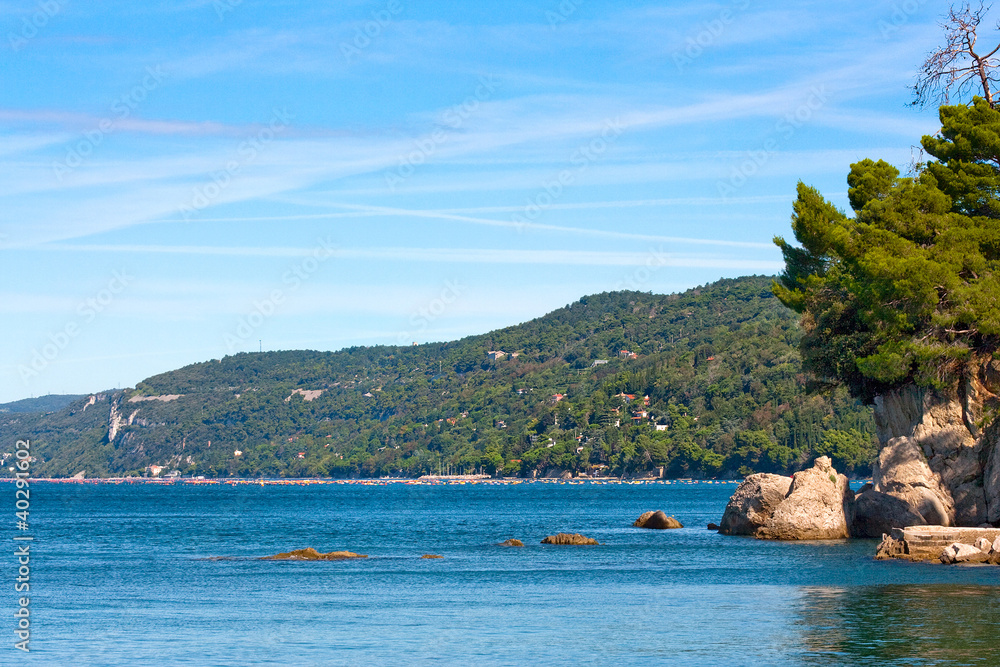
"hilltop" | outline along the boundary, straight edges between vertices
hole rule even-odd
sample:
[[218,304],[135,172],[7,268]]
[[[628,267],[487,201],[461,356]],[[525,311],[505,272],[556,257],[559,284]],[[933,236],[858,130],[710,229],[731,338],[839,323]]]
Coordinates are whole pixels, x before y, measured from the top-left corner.
[[240,354],[192,365],[145,379],[134,388],[87,395],[55,411],[0,414],[0,449],[11,452],[15,439],[31,438],[35,475],[44,476],[142,474],[150,466],[205,476],[407,476],[450,471],[529,476],[554,470],[596,474],[633,475],[651,471],[674,477],[740,476],[752,471],[792,472],[821,454],[830,455],[839,469],[865,474],[876,451],[870,410],[841,392],[808,394],[798,349],[800,334],[796,316],[770,293],[771,277],[727,279],[679,294],[616,292],[588,296],[533,321],[456,341],[410,346],[356,347],[335,352],[292,351]]

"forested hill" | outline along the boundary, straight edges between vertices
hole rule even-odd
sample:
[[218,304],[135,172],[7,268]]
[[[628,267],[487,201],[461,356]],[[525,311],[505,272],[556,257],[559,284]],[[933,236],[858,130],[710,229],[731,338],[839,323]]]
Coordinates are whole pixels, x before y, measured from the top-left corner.
[[524,477],[559,470],[596,474],[633,475],[663,467],[666,477],[732,477],[755,471],[789,472],[822,453],[832,456],[839,469],[866,475],[875,451],[870,411],[842,393],[808,395],[798,351],[800,333],[795,316],[770,293],[771,277],[729,279],[673,296],[623,291],[589,296],[534,321],[453,342],[405,347],[357,347],[335,352],[296,351],[242,354],[185,367],[144,380],[136,388],[90,395],[52,413],[0,414],[0,449],[12,453],[15,439],[32,439],[33,472],[41,476],[142,474],[151,464],[188,475],[369,477],[481,471]]

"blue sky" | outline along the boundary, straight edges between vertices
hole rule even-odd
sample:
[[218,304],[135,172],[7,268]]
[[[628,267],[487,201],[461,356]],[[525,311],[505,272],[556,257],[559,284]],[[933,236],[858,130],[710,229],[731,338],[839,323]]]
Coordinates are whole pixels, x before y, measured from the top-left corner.
[[0,402],[49,393],[79,393],[133,384],[152,374],[237,352],[448,340],[531,319],[589,294],[618,289],[671,293],[724,277],[779,272],[781,256],[770,240],[788,231],[795,184],[802,179],[845,207],[848,164],[869,156],[907,168],[920,135],[937,131],[936,111],[909,108],[915,70],[939,41],[941,2],[727,2],[613,3],[596,0],[456,3],[389,1],[327,3],[222,0],[122,3],[45,0],[0,3],[0,311]]

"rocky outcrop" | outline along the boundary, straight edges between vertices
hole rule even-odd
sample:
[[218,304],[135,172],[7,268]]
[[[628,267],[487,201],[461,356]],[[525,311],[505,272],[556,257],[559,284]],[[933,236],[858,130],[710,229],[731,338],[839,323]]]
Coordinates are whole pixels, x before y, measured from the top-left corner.
[[851,536],[862,538],[878,538],[896,528],[923,525],[927,523],[923,517],[912,510],[909,504],[898,498],[874,490],[873,484],[867,484],[855,495],[854,520],[851,526]]
[[589,538],[579,534],[560,533],[555,535],[545,537],[541,542],[542,544],[561,545],[600,545],[596,539]]
[[672,516],[668,516],[661,510],[649,511],[642,514],[632,525],[636,527],[650,529],[674,529],[683,528],[683,526],[677,519]]
[[984,428],[983,416],[996,410],[1000,388],[1000,363],[991,359],[970,370],[969,377],[951,389],[939,391],[908,385],[875,398],[874,416],[881,447],[878,461],[872,471],[875,490],[895,497],[903,501],[928,524],[970,526],[1000,521],[1000,456],[997,427],[994,423]]
[[790,490],[792,478],[768,473],[757,473],[749,476],[741,483],[729,500],[720,523],[719,531],[724,534],[735,535],[755,535],[768,521],[779,504],[784,501]]
[[499,546],[520,547],[524,547],[523,543],[520,539],[511,538],[499,544]]
[[[904,503],[912,513],[921,517],[920,524],[949,526],[954,522],[955,511],[952,496],[942,482],[940,474],[935,474],[931,469],[921,448],[913,438],[904,436],[892,438],[884,445],[873,468],[873,486],[876,491],[897,499]],[[911,524],[904,524],[892,527],[904,527]]]
[[275,555],[262,558],[262,560],[342,560],[358,558],[367,558],[367,555],[354,553],[349,551],[336,551],[325,553],[318,552],[315,548],[311,548],[300,549],[289,552],[280,553]]
[[854,495],[845,476],[837,473],[828,457],[818,457],[812,468],[799,472],[791,479],[769,474],[750,475],[737,489],[728,503],[721,522],[720,532],[733,535],[751,535],[760,539],[793,540],[814,540],[848,538],[854,515]]
[[763,539],[794,540],[820,540],[846,538],[850,536],[850,529],[854,516],[854,492],[850,489],[848,479],[834,470],[830,457],[818,457],[812,468],[798,472],[794,476],[788,496],[781,502],[765,525],[755,535]]
[[443,559],[443,555],[431,554],[425,554],[421,556],[421,559]]
[[933,526],[917,526],[901,529],[895,527],[890,534],[884,535],[876,553],[876,559],[888,559],[892,558],[914,561],[954,563],[985,563],[1000,564],[1000,529]]

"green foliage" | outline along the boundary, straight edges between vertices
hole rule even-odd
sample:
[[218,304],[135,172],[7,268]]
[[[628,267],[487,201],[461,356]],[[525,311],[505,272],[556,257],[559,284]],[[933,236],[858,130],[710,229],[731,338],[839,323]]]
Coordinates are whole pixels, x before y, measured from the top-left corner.
[[[658,468],[675,477],[735,476],[750,471],[789,472],[809,463],[820,449],[834,451],[862,474],[871,454],[842,444],[829,433],[869,434],[874,430],[869,411],[841,390],[826,396],[808,396],[798,349],[800,334],[795,315],[770,294],[771,277],[753,277],[722,281],[681,294],[606,293],[587,297],[531,322],[454,342],[402,347],[359,347],[332,353],[304,351],[240,354],[151,377],[130,391],[99,394],[88,408],[89,396],[51,414],[0,415],[0,447],[11,452],[15,438],[32,437],[38,474],[62,476],[86,470],[88,476],[121,474],[155,464],[193,475],[254,477],[301,476],[361,477],[408,476],[450,471],[529,476],[552,469],[631,475]],[[108,442],[112,407],[122,423],[115,438]],[[492,363],[485,354],[497,349],[520,354]],[[618,357],[622,349],[642,351],[635,360]],[[173,401],[137,399],[179,394]],[[320,391],[307,399],[295,390]]]
[[803,315],[802,353],[806,368],[823,384],[844,383],[853,395],[867,401],[886,390],[911,382],[940,388],[961,376],[973,356],[997,349],[1000,333],[1000,279],[997,274],[1000,251],[1000,113],[978,98],[972,106],[941,107],[941,135],[922,139],[925,149],[938,160],[929,161],[915,178],[900,178],[898,170],[883,161],[866,160],[853,165],[848,180],[853,218],[823,199],[818,192],[800,183],[791,225],[801,247],[792,246],[779,237],[775,240],[783,252],[787,268],[773,289],[780,300]]

